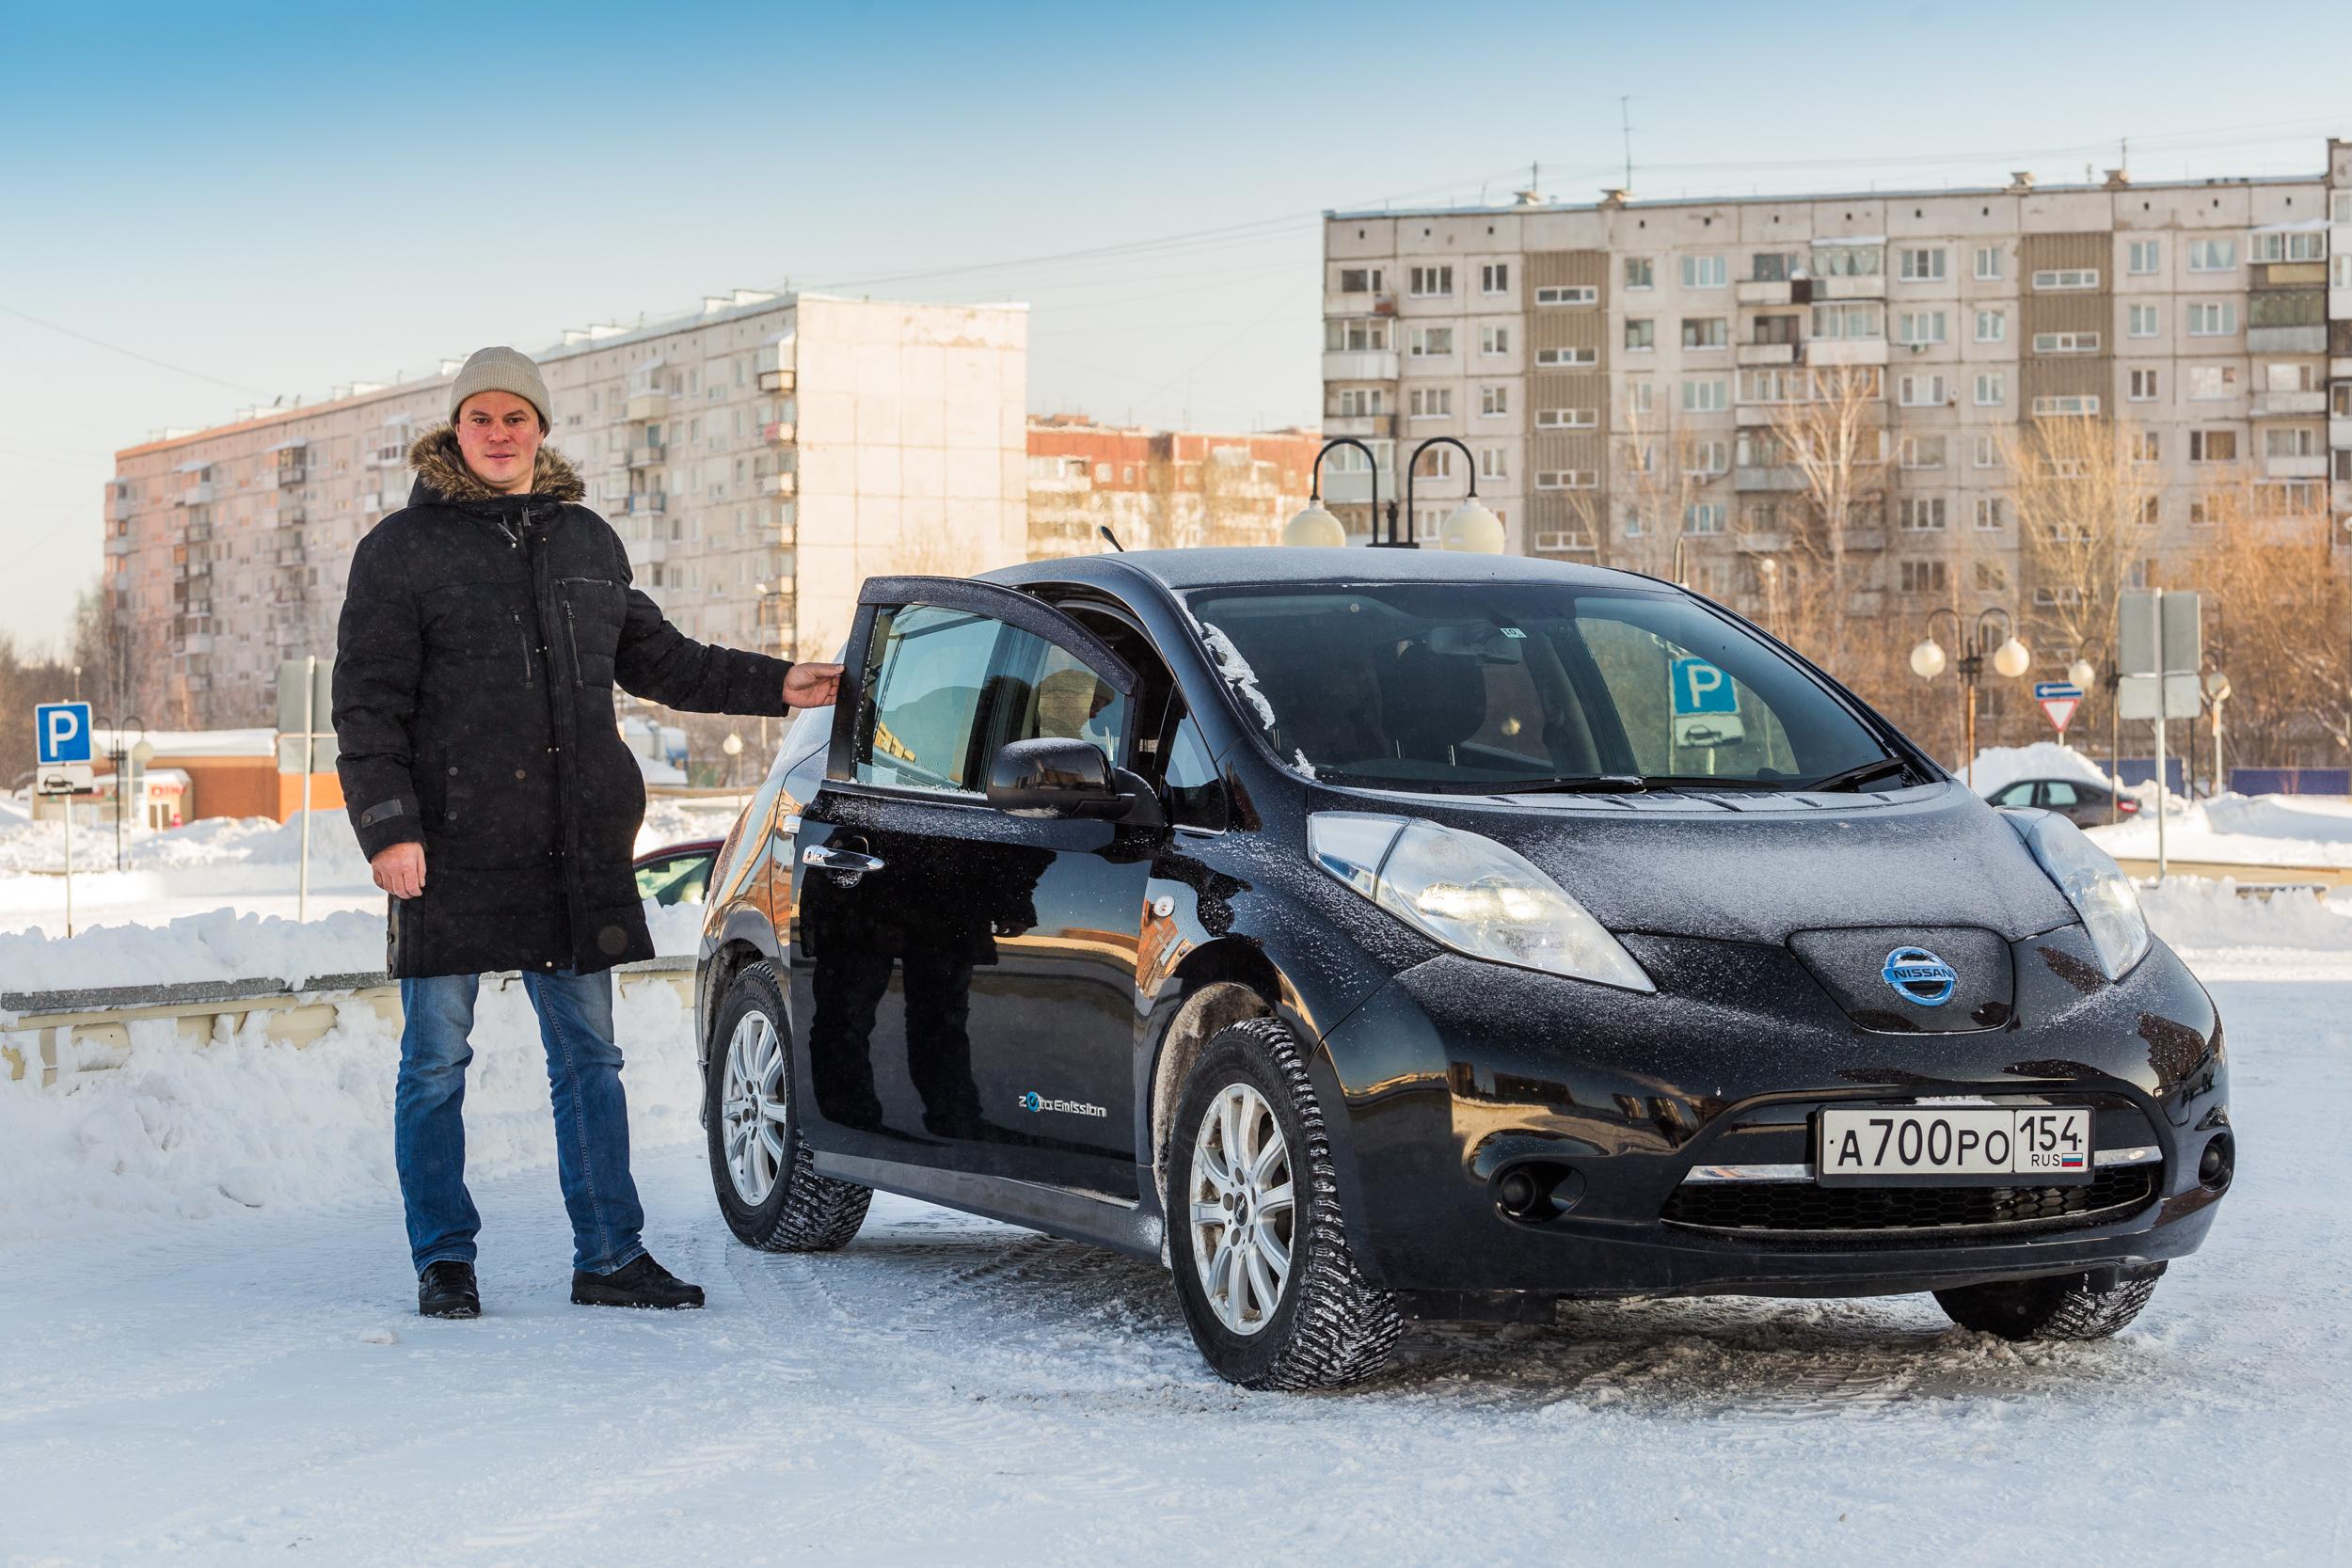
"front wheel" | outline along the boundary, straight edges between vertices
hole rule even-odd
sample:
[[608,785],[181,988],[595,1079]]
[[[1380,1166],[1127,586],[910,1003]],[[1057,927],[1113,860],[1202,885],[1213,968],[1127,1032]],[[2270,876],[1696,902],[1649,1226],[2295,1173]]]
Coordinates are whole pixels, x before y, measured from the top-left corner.
[[2149,1301],[2165,1266],[2159,1263],[2102,1286],[2088,1273],[1994,1282],[1935,1291],[1935,1299],[1959,1326],[2013,1340],[2083,1340],[2108,1338],[2130,1323]]
[[717,1201],[731,1230],[744,1243],[771,1251],[825,1251],[844,1246],[857,1232],[871,1202],[872,1189],[819,1176],[814,1169],[813,1154],[798,1132],[784,1002],[771,966],[756,961],[739,973],[725,995],[706,1072],[705,1116],[710,1169]]
[[1199,1349],[1220,1376],[1249,1387],[1296,1390],[1346,1385],[1368,1375],[1383,1362],[1403,1328],[1393,1297],[1366,1284],[1348,1250],[1327,1136],[1299,1048],[1288,1029],[1273,1019],[1252,1019],[1225,1029],[1210,1041],[1191,1073],[1176,1115],[1168,1192],[1169,1247],[1181,1306]]

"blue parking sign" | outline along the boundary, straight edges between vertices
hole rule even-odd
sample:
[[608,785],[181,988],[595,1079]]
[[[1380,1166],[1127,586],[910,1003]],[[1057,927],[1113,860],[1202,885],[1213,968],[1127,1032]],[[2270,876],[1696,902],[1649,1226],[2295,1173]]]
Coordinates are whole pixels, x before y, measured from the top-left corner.
[[1673,714],[1677,717],[1714,714],[1728,715],[1739,712],[1736,692],[1727,675],[1718,667],[1698,657],[1682,657],[1672,660]]
[[88,763],[92,758],[91,708],[86,702],[36,705],[37,765]]

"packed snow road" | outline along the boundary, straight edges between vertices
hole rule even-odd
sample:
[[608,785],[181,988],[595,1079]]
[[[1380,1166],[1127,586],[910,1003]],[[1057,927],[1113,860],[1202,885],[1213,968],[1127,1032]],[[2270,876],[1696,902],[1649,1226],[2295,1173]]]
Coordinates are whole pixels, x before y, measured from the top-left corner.
[[1214,1380],[1189,1346],[1163,1274],[1148,1265],[888,1197],[849,1250],[818,1258],[755,1254],[733,1244],[713,1212],[699,1145],[675,1140],[639,1151],[651,1241],[663,1260],[710,1288],[709,1311],[659,1316],[587,1311],[566,1302],[567,1236],[551,1169],[521,1169],[483,1181],[485,1320],[432,1323],[413,1317],[397,1201],[378,1187],[341,1207],[268,1209],[0,1252],[0,1562],[1052,1562],[1073,1560],[1644,1562],[2096,1560],[2306,1563],[2352,1561],[2352,1262],[2338,1173],[2352,1078],[2352,958],[2238,952],[2200,959],[2230,1023],[2242,1174],[2205,1252],[2174,1268],[2138,1323],[2112,1342],[2017,1347],[1954,1329],[1925,1297],[1813,1305],[1756,1299],[1579,1305],[1555,1328],[1415,1328],[1377,1382],[1336,1396],[1254,1395]]

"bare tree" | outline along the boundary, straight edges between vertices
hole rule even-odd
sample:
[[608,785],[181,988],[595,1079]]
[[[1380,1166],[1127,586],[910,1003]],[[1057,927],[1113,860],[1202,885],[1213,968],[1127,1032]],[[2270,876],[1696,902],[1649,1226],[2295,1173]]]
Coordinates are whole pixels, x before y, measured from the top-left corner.
[[1757,466],[1793,467],[1805,515],[1792,540],[1793,550],[1804,560],[1813,592],[1810,600],[1822,619],[1817,651],[1833,672],[1847,670],[1851,588],[1855,575],[1851,558],[1851,533],[1858,529],[1883,526],[1885,451],[1885,420],[1883,371],[1872,366],[1828,366],[1787,369],[1788,399],[1772,404],[1772,420],[1759,436],[1751,436],[1751,455],[1771,460]]
[[1612,564],[1661,577],[1675,576],[1677,544],[1685,533],[1690,510],[1698,493],[1694,437],[1677,424],[1671,412],[1647,414],[1629,405],[1624,432],[1614,444],[1617,471],[1613,477],[1613,492],[1626,498],[1625,520],[1632,526],[1620,530],[1621,546],[1613,556]]

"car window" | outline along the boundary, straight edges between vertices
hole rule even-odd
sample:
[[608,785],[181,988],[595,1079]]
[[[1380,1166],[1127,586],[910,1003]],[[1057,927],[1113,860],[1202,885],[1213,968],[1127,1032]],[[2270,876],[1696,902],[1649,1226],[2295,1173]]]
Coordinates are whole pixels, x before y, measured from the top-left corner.
[[2062,781],[2049,781],[2042,784],[2043,803],[2052,806],[2069,806],[2080,803],[2080,796],[2074,784]]
[[2003,806],[2025,806],[2030,804],[2035,786],[2031,782],[2014,784],[2000,791],[1993,799],[1993,804]]
[[853,777],[864,782],[977,793],[985,787],[988,767],[999,748],[1010,741],[1052,736],[1086,740],[1116,764],[1123,756],[1128,702],[1075,656],[1031,632],[966,611],[917,605],[878,612],[868,659],[867,690],[853,752]]
[[640,899],[665,905],[704,903],[713,857],[711,851],[702,850],[642,863],[636,868],[635,875]]
[[1164,779],[1169,797],[1171,820],[1175,826],[1221,832],[1228,825],[1227,806],[1222,784],[1207,745],[1188,714],[1178,720],[1169,741]]
[[1412,583],[1326,587],[1200,590],[1187,596],[1209,651],[1235,695],[1237,706],[1285,765],[1334,782],[1375,787],[1480,790],[1608,773],[1759,784],[1818,780],[1889,755],[1862,719],[1810,673],[1734,621],[1671,591],[1552,583]]

